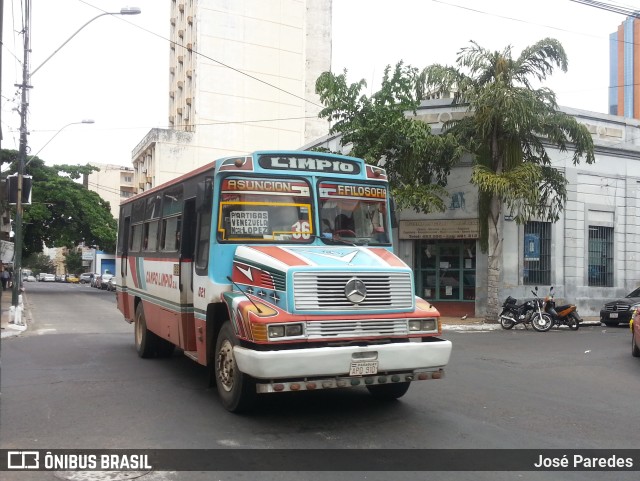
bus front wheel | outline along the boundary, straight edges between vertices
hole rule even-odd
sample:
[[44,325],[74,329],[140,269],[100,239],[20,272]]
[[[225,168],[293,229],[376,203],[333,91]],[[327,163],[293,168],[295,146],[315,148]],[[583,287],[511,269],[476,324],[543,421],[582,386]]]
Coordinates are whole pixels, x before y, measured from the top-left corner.
[[397,399],[403,396],[408,390],[410,386],[410,382],[398,382],[400,383],[386,384],[382,384],[367,386],[367,388],[373,397],[380,400],[389,401]]
[[217,389],[222,404],[228,411],[235,412],[245,411],[252,407],[257,397],[255,381],[249,376],[241,372],[238,368],[233,353],[233,348],[239,344],[239,342],[233,331],[230,321],[226,321],[219,332],[216,342],[214,365],[214,370]]

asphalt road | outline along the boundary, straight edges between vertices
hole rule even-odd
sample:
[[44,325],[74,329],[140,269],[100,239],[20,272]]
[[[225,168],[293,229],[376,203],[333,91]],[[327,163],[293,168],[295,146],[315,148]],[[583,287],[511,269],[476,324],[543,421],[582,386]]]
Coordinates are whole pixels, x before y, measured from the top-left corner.
[[[390,403],[378,402],[360,389],[265,395],[257,411],[246,415],[229,414],[219,405],[216,392],[206,386],[207,370],[178,353],[166,360],[142,360],[137,357],[133,344],[133,327],[125,322],[115,306],[115,294],[80,285],[41,283],[27,285],[27,300],[34,322],[26,334],[1,341],[2,402],[0,414],[0,447],[4,449],[143,449],[290,448],[311,449],[420,449],[426,457],[433,449],[555,449],[559,455],[569,449],[640,449],[640,383],[640,360],[631,356],[629,328],[584,327],[576,332],[561,330],[541,334],[533,331],[445,332],[455,348],[445,379],[415,383],[401,400]],[[358,472],[258,472],[244,471],[205,473],[193,472],[162,472],[138,473],[141,480],[262,479],[428,480],[523,479],[527,480],[638,479],[638,472],[447,472],[369,471],[365,461]],[[61,471],[57,473],[2,473],[3,479],[132,479],[133,474],[123,477]]]

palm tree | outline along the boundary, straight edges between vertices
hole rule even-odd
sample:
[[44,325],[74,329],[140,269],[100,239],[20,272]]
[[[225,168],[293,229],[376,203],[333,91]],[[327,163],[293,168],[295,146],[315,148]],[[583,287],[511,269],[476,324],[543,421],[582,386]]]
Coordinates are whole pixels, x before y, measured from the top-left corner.
[[488,254],[487,297],[486,321],[496,322],[499,306],[498,289],[501,278],[502,244],[502,215],[504,207],[520,224],[532,219],[557,221],[566,201],[566,179],[563,173],[553,167],[545,146],[556,146],[562,153],[572,149],[574,166],[584,157],[587,163],[594,163],[593,141],[587,129],[573,117],[558,110],[554,92],[544,87],[534,88],[533,82],[541,83],[557,67],[566,73],[567,59],[563,47],[557,40],[547,38],[527,48],[514,60],[510,45],[502,51],[491,52],[474,43],[458,52],[457,67],[431,65],[422,72],[418,95],[428,91],[454,91],[454,104],[466,106],[468,114],[459,120],[453,120],[444,124],[443,131],[454,134],[458,140],[475,158],[471,181],[479,190],[480,248]]

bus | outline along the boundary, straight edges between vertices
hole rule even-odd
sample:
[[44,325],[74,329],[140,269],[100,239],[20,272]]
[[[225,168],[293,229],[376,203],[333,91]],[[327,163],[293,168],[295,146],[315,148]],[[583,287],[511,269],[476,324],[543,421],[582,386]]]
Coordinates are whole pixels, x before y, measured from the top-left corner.
[[259,151],[250,155],[220,159],[124,201],[120,207],[116,260],[116,302],[126,321],[134,324],[134,342],[138,355],[143,358],[171,356],[176,348],[196,362],[209,368],[209,385],[216,386],[222,406],[233,413],[251,409],[262,394],[362,386],[379,399],[396,399],[405,394],[413,381],[442,378],[451,353],[451,342],[441,338],[441,325],[437,308],[416,296],[412,269],[393,253],[392,230],[393,215],[386,172],[355,157],[304,151]]

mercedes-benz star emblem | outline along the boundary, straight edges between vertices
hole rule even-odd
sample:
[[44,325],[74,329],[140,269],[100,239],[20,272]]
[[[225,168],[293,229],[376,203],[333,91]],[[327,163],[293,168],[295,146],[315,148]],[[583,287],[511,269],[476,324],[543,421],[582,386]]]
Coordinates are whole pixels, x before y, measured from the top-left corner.
[[355,304],[359,304],[361,302],[366,298],[367,292],[366,286],[363,281],[357,278],[351,278],[345,286],[345,295],[349,301]]

